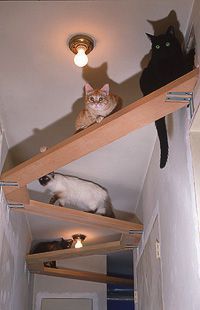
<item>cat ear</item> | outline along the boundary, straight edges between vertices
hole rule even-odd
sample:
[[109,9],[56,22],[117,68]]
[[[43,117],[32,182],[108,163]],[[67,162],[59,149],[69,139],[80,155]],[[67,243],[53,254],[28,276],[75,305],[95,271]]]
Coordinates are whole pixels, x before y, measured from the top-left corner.
[[152,35],[148,33],[146,33],[147,37],[149,38],[152,43],[154,39],[154,35]]
[[169,35],[175,36],[175,30],[173,26],[172,25],[168,27],[166,34],[171,34]]
[[49,176],[50,174],[53,179],[55,175],[54,171],[52,172],[51,173],[50,171]]
[[86,94],[94,90],[88,82],[86,85],[85,83],[85,90]]
[[101,91],[105,92],[107,96],[108,94],[109,96],[109,84],[105,84],[101,89]]

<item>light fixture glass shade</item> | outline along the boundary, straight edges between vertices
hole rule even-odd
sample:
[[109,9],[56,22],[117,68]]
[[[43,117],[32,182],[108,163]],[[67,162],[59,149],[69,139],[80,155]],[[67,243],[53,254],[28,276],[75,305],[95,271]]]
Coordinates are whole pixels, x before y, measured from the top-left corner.
[[74,63],[79,67],[84,67],[88,62],[88,58],[86,54],[85,55],[85,51],[84,48],[78,48],[78,52],[75,56],[74,59]]
[[83,242],[86,238],[86,236],[82,234],[74,234],[72,237],[75,242],[75,248],[79,248],[83,247],[82,241]]
[[75,244],[75,248],[79,248],[83,247],[81,239],[77,239],[77,240]]
[[71,37],[68,44],[71,51],[75,54],[76,54],[74,58],[74,62],[77,66],[82,67],[83,67],[88,63],[88,59],[87,55],[93,50],[95,44],[94,40],[95,39],[90,36],[85,34],[78,34]]

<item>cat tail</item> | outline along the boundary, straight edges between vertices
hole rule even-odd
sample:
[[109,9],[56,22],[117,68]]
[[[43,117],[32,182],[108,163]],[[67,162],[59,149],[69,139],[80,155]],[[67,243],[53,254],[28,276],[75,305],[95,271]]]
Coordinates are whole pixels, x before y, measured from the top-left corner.
[[155,120],[155,124],[157,131],[158,135],[160,144],[160,149],[161,153],[160,158],[160,168],[164,168],[166,164],[168,157],[168,141],[166,125],[165,121],[165,117],[164,117],[160,119],[156,121]]

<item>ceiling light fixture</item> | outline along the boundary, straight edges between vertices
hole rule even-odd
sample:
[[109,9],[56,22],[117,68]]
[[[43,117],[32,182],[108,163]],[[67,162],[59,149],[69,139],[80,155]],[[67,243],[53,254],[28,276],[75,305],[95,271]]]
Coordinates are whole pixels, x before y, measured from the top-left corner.
[[82,241],[83,242],[86,238],[86,236],[82,234],[75,234],[72,236],[73,240],[77,243],[75,243],[75,248],[79,248],[83,247]]
[[94,41],[90,36],[83,34],[79,34],[74,36],[69,40],[69,47],[71,51],[75,54],[76,54],[74,58],[74,62],[77,66],[82,67],[83,67],[88,63],[88,59],[87,54],[88,54],[93,50],[94,46]]

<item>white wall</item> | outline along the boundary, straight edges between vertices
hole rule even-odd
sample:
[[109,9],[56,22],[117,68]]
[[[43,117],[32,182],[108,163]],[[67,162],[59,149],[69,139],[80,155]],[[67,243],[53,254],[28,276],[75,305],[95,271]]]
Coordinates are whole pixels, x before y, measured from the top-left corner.
[[[197,206],[199,221],[199,231],[200,229],[200,167],[199,163],[200,153],[200,79],[199,82],[196,87],[195,96],[195,106],[197,107],[197,111],[195,114],[190,130],[190,139],[192,152],[193,162],[193,166],[195,182],[195,188],[196,194]],[[190,30],[190,29],[194,28],[196,39],[196,61],[199,65],[200,61],[200,21],[199,17],[200,7],[200,0],[196,0],[194,4],[194,5],[191,17],[189,24],[188,34],[189,36]]]
[[[159,167],[159,160],[160,152],[157,140],[149,167],[137,210],[138,215],[144,224],[145,232],[151,221],[153,216],[158,213],[160,221],[161,253],[164,309],[171,310],[179,309],[184,310],[196,310],[200,308],[200,261],[199,257],[200,253],[200,243],[198,231],[198,223],[195,199],[192,164],[189,141],[189,121],[186,107],[168,117],[169,149],[169,159],[166,167],[162,171]],[[195,2],[192,18],[195,22],[195,32],[197,43],[197,53],[199,57],[200,27],[199,17],[200,5],[200,0]],[[199,100],[196,95],[195,100]]]
[[[93,310],[107,310],[107,303],[106,299],[107,291],[106,284],[83,281],[70,279],[58,278],[49,276],[41,275],[34,275],[33,296],[33,306],[32,310],[41,310],[41,302],[42,298],[90,298],[94,299],[94,304]],[[56,264],[62,267],[87,271],[101,273],[106,273],[106,255],[97,255],[95,256],[81,257],[79,258],[60,261]]]
[[159,170],[159,153],[158,142],[156,144],[146,178],[137,213],[144,224],[144,228],[147,228],[156,207],[158,210],[160,221],[161,250],[163,289],[163,297],[165,309],[170,310],[180,309],[184,310],[188,309],[193,310],[199,309],[200,305],[200,280],[199,241],[197,217],[193,185],[191,177],[191,166],[190,157],[186,147],[188,147],[187,134],[185,127],[186,109],[183,109],[173,115],[173,135],[170,139],[170,148],[169,159],[167,166],[164,170]]
[[[2,189],[1,188],[0,199],[0,310],[28,310],[28,298],[29,274],[25,266],[25,255],[29,250],[31,238],[26,219],[24,215],[18,214],[13,212],[8,209]],[[5,143],[5,139],[1,137],[0,141]],[[0,154],[2,150],[2,146],[0,142]],[[4,145],[4,150],[6,150],[8,146]],[[1,159],[5,158],[4,153]]]

